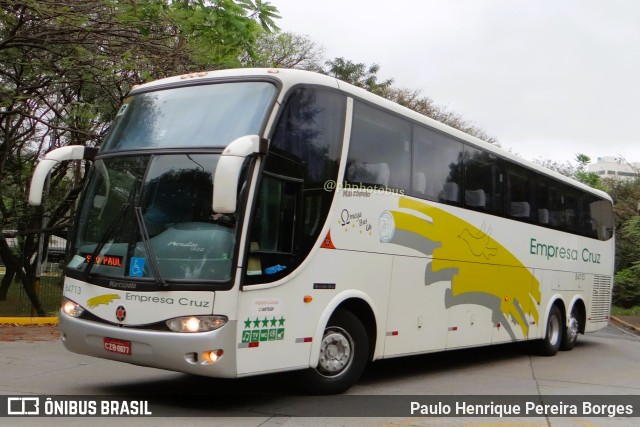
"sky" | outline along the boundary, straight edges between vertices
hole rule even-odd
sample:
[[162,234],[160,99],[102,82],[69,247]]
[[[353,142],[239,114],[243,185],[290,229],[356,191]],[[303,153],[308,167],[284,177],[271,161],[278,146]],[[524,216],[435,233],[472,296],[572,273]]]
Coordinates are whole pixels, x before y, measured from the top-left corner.
[[628,162],[640,162],[640,0],[435,0],[269,0],[278,9],[282,18],[276,21],[281,30],[305,35],[323,47],[326,59],[341,57],[357,63],[380,65],[379,80],[393,78],[395,87],[419,90],[437,104],[459,114],[498,140],[502,147],[529,160],[573,161],[577,153],[587,154],[593,161],[602,156],[622,157]]

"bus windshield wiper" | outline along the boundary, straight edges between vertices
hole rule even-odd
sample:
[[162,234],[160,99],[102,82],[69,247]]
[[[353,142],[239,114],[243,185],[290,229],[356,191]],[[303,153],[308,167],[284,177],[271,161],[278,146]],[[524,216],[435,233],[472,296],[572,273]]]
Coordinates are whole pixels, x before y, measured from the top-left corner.
[[149,258],[149,262],[152,274],[157,282],[159,282],[162,288],[169,288],[169,284],[165,282],[159,270],[156,257],[150,244],[150,240],[148,232],[143,216],[141,207],[135,207],[134,210],[136,219],[141,236],[142,242]]
[[130,204],[126,203],[122,205],[120,210],[113,220],[109,225],[103,236],[90,256],[87,266],[84,271],[84,277],[86,281],[89,278],[90,272],[94,265],[97,256],[103,248],[106,243],[111,236],[123,217],[124,217],[130,206]]

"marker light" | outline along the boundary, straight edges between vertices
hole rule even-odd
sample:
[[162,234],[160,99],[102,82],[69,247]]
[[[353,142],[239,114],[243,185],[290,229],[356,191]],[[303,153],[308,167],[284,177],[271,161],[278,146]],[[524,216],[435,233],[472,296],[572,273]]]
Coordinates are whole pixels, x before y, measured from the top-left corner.
[[62,302],[62,311],[66,314],[72,317],[77,318],[81,316],[84,312],[84,308],[72,301],[66,298],[64,298]]
[[192,333],[197,332],[203,332],[215,330],[225,325],[228,320],[226,316],[188,316],[186,317],[181,317],[167,320],[166,323],[170,330],[176,332]]
[[222,356],[224,352],[223,350],[219,349],[218,350],[214,350],[208,351],[203,354],[203,359],[204,363],[211,364],[217,362]]

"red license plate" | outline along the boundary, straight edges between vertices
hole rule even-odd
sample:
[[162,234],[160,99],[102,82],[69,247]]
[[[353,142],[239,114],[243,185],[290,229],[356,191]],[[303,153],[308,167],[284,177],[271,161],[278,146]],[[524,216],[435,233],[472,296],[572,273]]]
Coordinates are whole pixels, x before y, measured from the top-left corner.
[[104,349],[107,351],[125,355],[131,355],[131,350],[132,346],[130,341],[121,340],[105,337],[104,336],[103,343]]

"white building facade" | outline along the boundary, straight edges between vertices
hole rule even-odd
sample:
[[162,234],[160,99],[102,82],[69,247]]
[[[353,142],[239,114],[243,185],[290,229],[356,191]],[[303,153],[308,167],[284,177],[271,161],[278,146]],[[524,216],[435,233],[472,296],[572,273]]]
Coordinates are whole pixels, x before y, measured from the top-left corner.
[[596,163],[590,164],[588,166],[588,171],[597,173],[599,175],[603,178],[624,179],[633,179],[639,177],[640,163],[631,163],[622,158],[610,156],[598,157]]

